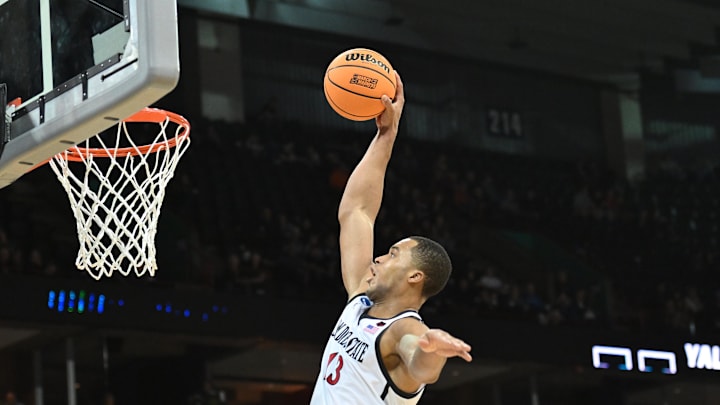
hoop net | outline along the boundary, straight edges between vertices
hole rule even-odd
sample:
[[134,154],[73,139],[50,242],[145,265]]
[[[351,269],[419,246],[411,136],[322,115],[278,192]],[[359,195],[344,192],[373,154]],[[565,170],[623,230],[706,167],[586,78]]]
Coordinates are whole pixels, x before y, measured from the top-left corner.
[[[177,163],[190,144],[190,123],[182,116],[162,110],[146,108],[127,119],[118,123],[114,140],[104,140],[99,134],[51,158],[49,163],[67,193],[76,222],[79,241],[79,248],[76,260],[76,268],[87,271],[95,280],[118,272],[124,276],[133,273],[140,277],[146,274],[153,276],[157,268],[155,242],[158,220],[167,184],[173,176]],[[137,141],[148,133],[153,140],[139,145]],[[142,125],[129,123],[147,123]]]

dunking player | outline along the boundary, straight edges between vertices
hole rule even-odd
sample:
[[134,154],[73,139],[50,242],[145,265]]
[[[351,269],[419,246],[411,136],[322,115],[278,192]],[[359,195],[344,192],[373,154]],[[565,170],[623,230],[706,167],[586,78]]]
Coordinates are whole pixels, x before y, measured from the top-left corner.
[[329,338],[321,363],[321,367],[310,405],[413,404],[418,402],[426,385],[436,381],[448,358],[457,356],[471,362],[470,346],[442,330],[427,328],[417,312],[427,299],[443,289],[451,273],[451,261],[443,247],[430,239],[414,236],[395,243],[386,254],[373,259],[373,226],[382,201],[385,174],[396,137],[405,100],[402,82],[398,74],[396,96],[394,101],[383,95],[382,101],[386,109],[376,120],[377,132],[363,157],[350,176],[339,207],[341,265],[343,282],[349,296],[349,300]]

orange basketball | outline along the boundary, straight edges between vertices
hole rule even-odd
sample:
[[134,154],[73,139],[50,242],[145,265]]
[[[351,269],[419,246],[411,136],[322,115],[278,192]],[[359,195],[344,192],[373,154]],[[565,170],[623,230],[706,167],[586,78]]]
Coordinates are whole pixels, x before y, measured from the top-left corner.
[[381,97],[384,93],[392,99],[395,95],[396,89],[396,80],[393,68],[387,59],[378,52],[364,48],[354,48],[341,53],[330,62],[324,77],[324,89],[325,95],[331,107],[340,115],[348,119],[356,121],[363,121],[375,118],[383,112],[385,108],[381,101]]

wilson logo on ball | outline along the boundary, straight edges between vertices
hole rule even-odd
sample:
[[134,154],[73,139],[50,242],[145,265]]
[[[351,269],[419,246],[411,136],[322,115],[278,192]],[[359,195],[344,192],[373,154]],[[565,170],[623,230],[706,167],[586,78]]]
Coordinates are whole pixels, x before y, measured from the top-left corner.
[[388,59],[376,51],[365,48],[352,48],[336,56],[327,67],[323,81],[323,88],[327,101],[334,111],[344,118],[356,121],[363,121],[373,119],[383,113],[385,107],[381,100],[383,95],[394,98],[396,93],[396,76],[392,65]]
[[388,73],[392,70],[382,61],[376,58],[370,53],[365,54],[357,53],[348,53],[345,58],[348,62],[359,60],[371,63],[376,65],[380,67]]
[[352,84],[357,85],[371,89],[373,89],[377,86],[378,80],[373,78],[357,74],[354,74],[351,79],[349,83]]

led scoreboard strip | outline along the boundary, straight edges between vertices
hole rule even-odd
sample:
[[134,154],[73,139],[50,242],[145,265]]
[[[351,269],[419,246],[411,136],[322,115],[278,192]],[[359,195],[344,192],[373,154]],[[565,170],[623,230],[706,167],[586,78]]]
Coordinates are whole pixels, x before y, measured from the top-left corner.
[[[109,298],[107,293],[94,292],[83,289],[50,289],[47,293],[47,308],[56,313],[91,314],[103,315],[111,308],[129,310],[124,299],[120,298]],[[170,315],[176,318],[196,318],[204,322],[217,318],[225,318],[230,312],[228,305],[222,305],[218,303],[203,303],[173,302],[173,300],[164,300],[160,302],[141,302],[139,306],[135,302],[135,315],[139,309],[146,316],[152,313],[158,313]]]
[[[84,290],[74,291],[76,290],[49,290],[47,297],[47,307],[51,310],[55,310],[58,312],[79,313],[78,314],[91,313],[104,314],[107,300],[106,295],[92,292],[87,292]],[[121,298],[117,302],[117,306],[123,306],[124,302]]]
[[684,343],[682,350],[666,350],[640,349],[634,350],[629,347],[617,346],[593,345],[591,351],[593,367],[597,369],[607,369],[616,368],[622,371],[633,371],[636,363],[638,371],[648,373],[658,371],[664,374],[674,375],[678,373],[678,364],[684,364],[690,369],[720,371],[720,346],[716,345],[693,343]]

